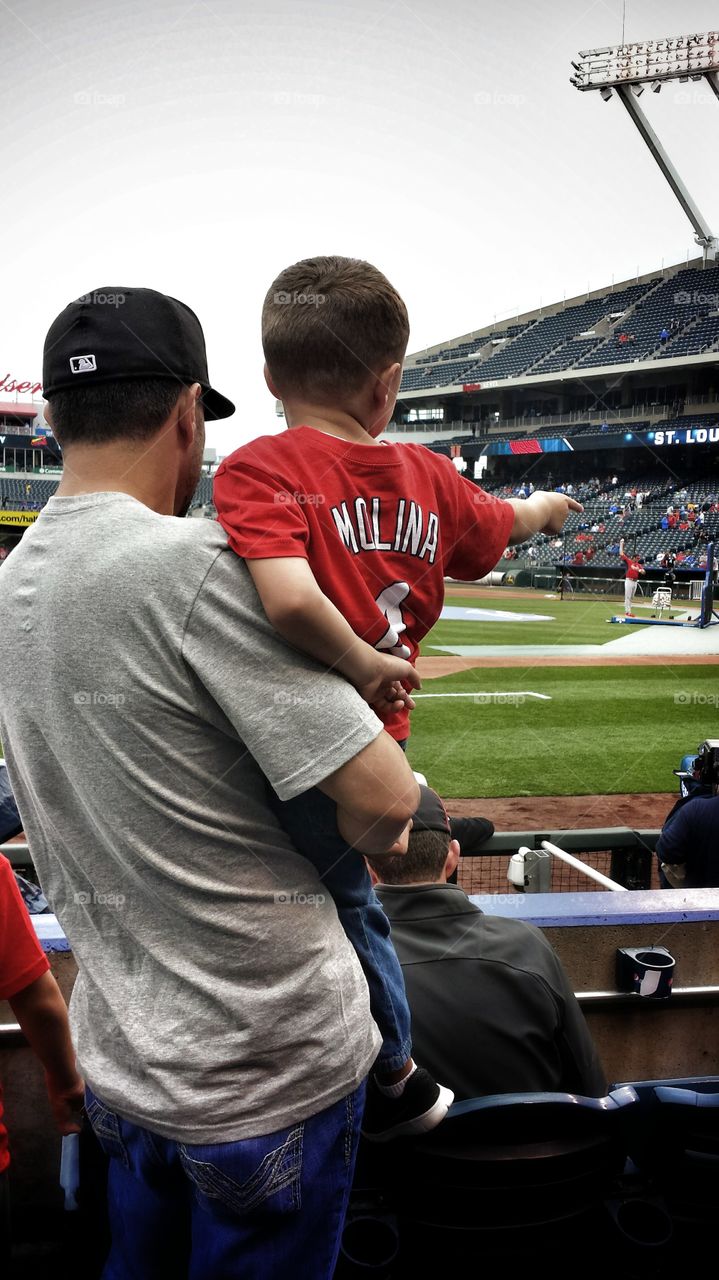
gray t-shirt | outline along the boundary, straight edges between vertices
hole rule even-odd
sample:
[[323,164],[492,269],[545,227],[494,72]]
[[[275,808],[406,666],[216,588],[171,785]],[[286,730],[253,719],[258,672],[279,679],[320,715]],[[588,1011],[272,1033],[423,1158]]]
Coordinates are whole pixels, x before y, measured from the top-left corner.
[[262,770],[283,799],[319,783],[376,738],[382,725],[351,686],[286,645],[269,625],[244,564],[227,547],[224,531],[214,522],[161,516],[126,494],[103,493],[52,499],[0,571],[4,658],[0,672],[0,736],[39,879],[70,940],[79,968],[70,1011],[80,1066],[92,1088],[113,1110],[166,1137],[194,1143],[233,1141],[278,1130],[331,1106],[364,1079],[380,1044],[360,966],[314,868],[297,853],[267,806]]

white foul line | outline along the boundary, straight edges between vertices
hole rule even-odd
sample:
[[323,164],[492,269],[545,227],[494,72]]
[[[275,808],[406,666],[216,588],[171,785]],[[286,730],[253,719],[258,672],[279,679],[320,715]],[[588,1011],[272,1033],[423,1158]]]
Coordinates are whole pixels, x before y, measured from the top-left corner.
[[422,698],[461,698],[486,699],[496,698],[505,699],[520,697],[533,698],[543,700],[552,700],[551,696],[531,691],[510,691],[506,691],[484,692],[486,691],[464,692],[422,693],[415,693],[411,695],[415,700]]

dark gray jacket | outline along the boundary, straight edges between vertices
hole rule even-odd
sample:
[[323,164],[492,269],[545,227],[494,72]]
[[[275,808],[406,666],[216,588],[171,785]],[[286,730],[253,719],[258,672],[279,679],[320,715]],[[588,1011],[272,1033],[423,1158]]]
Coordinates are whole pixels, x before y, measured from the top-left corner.
[[719,796],[699,796],[689,800],[672,812],[666,820],[656,850],[660,864],[685,864],[686,872],[681,888],[719,887]]
[[605,1094],[605,1078],[584,1018],[556,953],[538,929],[521,921],[483,914],[459,887],[447,883],[412,886],[377,885],[377,892],[390,921],[394,944],[403,969],[412,1019],[413,1057],[437,1079],[454,1090],[457,1100],[494,1093],[521,1091],[568,1091],[594,1097]]

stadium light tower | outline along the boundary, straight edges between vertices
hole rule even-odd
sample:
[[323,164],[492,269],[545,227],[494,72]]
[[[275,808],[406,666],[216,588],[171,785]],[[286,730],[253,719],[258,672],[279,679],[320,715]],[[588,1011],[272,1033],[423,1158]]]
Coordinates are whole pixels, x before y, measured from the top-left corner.
[[704,262],[717,257],[719,245],[640,106],[638,99],[646,86],[659,93],[663,83],[678,80],[682,82],[705,80],[719,100],[719,31],[631,43],[580,52],[578,62],[572,61],[576,73],[570,81],[580,91],[599,90],[603,99],[607,100],[617,93],[692,224],[696,242],[702,247]]

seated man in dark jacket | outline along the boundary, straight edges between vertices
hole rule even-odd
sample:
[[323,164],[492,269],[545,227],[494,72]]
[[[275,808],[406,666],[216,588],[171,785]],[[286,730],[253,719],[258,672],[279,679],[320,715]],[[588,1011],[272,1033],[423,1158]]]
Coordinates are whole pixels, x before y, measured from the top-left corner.
[[719,887],[719,795],[715,794],[708,796],[699,796],[689,800],[674,809],[665,822],[656,850],[661,872],[662,887],[681,888]]
[[557,955],[538,928],[514,919],[484,915],[459,887],[446,882],[455,869],[460,855],[459,843],[451,838],[447,816],[439,796],[427,787],[421,787],[421,803],[413,821],[407,854],[369,864],[376,889],[391,924],[392,938],[404,972],[417,1056],[430,1072],[439,1073],[459,1100],[495,1093],[522,1091],[566,1091],[588,1096],[604,1096],[605,1076],[583,1016]]
[[700,746],[689,767],[678,774],[682,781],[682,795],[666,818],[656,850],[662,888],[696,888],[719,887],[719,739],[707,739]]

